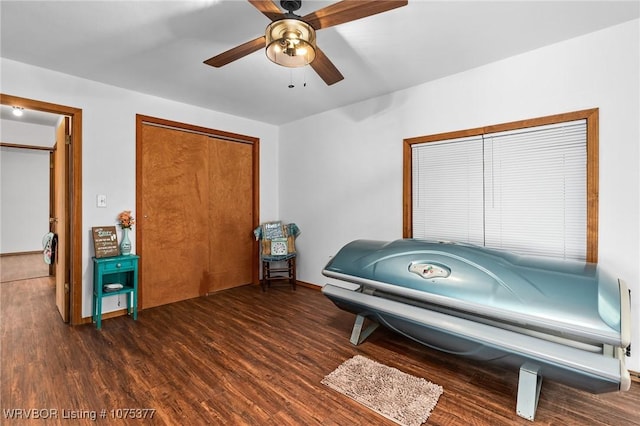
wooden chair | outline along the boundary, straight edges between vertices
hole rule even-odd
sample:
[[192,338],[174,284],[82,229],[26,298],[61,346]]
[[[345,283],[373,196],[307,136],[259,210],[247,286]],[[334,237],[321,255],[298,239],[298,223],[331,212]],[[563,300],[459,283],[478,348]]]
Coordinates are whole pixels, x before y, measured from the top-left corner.
[[296,262],[297,254],[295,246],[295,239],[299,235],[300,231],[295,223],[283,224],[280,222],[269,222],[261,225],[254,230],[255,238],[260,241],[260,257],[262,265],[262,277],[260,282],[263,292],[275,281],[287,281],[294,291],[296,288]]

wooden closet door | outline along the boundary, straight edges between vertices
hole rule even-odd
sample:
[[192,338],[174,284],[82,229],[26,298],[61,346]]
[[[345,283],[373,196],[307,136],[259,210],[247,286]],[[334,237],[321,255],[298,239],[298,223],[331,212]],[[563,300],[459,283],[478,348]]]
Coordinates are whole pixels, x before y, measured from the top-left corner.
[[253,200],[252,196],[253,178],[253,145],[216,139],[211,139],[209,146],[209,176],[211,184],[209,188],[210,230],[210,272],[209,292],[252,283],[252,268],[255,263],[256,255],[253,236]]
[[202,133],[146,124],[139,125],[140,140],[138,154],[141,158],[138,175],[139,201],[137,244],[140,259],[140,292],[141,308],[147,308],[195,297],[219,290],[252,283],[256,274],[256,248],[252,232],[256,224],[254,156],[257,150],[254,144],[219,139]]
[[150,125],[142,125],[141,212],[144,216],[138,218],[139,234],[141,241],[137,242],[141,250],[140,269],[141,282],[140,295],[143,309],[199,296],[208,290],[209,264],[209,204],[208,136]]

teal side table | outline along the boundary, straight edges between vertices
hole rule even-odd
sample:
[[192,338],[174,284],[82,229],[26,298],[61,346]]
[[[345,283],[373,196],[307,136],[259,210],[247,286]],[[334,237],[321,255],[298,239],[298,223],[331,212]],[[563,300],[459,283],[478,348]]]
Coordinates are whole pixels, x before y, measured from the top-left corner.
[[[137,320],[138,298],[138,266],[139,256],[135,255],[125,255],[123,256],[117,256],[101,258],[93,257],[94,267],[94,273],[93,277],[94,289],[93,293],[94,297],[92,320],[96,325],[97,329],[101,329],[102,311],[102,298],[115,295],[126,294],[127,304],[127,313]],[[123,285],[122,289],[111,291],[105,291],[105,285],[119,283]]]

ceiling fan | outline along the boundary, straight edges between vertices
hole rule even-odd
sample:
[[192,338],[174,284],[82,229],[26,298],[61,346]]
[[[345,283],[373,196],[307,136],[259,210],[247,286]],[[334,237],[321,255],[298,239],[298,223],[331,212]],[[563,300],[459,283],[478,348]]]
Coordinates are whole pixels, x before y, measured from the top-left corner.
[[294,67],[310,65],[328,86],[336,83],[344,78],[342,74],[315,43],[315,31],[356,20],[387,11],[406,5],[409,0],[346,0],[333,4],[302,17],[293,13],[301,7],[302,0],[281,0],[280,4],[287,12],[283,13],[272,0],[248,0],[252,5],[272,21],[267,27],[265,35],[249,41],[208,59],[203,63],[219,68],[265,47],[267,56],[273,62],[286,67]]

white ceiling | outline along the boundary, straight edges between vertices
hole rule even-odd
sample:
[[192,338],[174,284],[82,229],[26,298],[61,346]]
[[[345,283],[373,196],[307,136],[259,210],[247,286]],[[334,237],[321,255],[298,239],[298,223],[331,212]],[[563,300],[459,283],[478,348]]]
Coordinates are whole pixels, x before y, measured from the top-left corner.
[[51,127],[55,127],[57,124],[60,117],[59,115],[46,112],[25,109],[22,116],[18,117],[13,114],[13,107],[8,105],[0,105],[0,119],[5,120],[10,120]]
[[[309,67],[290,70],[271,63],[261,51],[220,68],[207,67],[202,61],[263,34],[269,20],[245,0],[159,1],[1,1],[0,5],[0,55],[6,58],[129,89],[260,121],[279,125],[341,106],[402,89],[634,19],[639,18],[640,1],[409,1],[408,6],[317,32],[318,45],[343,74],[346,79],[328,87]],[[297,14],[303,16],[335,1],[305,1]]]

